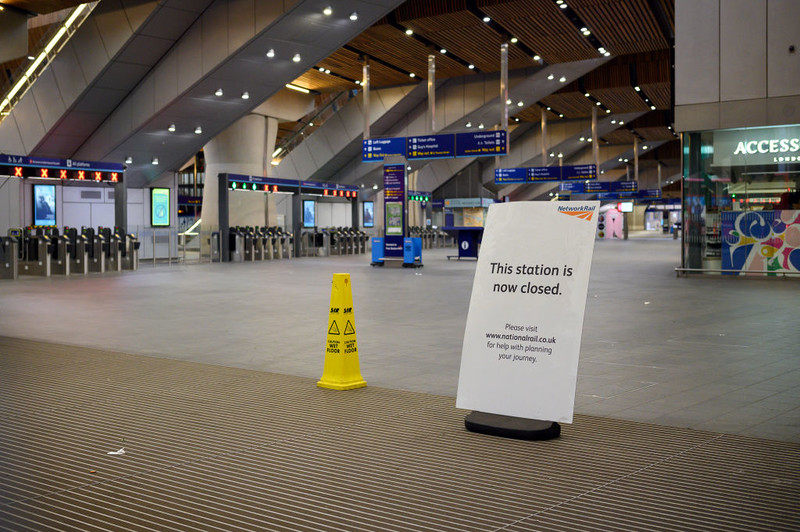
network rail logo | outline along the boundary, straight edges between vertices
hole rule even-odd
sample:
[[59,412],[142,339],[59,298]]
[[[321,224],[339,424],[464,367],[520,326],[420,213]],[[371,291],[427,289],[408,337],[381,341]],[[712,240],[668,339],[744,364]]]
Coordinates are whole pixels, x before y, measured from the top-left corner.
[[578,207],[562,206],[558,206],[558,212],[588,221],[591,221],[593,215],[596,208],[595,206],[582,206]]

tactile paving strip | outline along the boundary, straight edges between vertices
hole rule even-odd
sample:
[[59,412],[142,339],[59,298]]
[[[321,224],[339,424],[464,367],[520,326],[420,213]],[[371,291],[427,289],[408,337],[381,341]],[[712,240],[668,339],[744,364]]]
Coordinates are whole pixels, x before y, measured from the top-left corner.
[[[453,398],[369,387],[345,392],[319,389],[310,379],[0,337],[0,530],[65,531],[362,531],[799,530],[800,526],[800,445],[796,444],[585,416],[564,427],[561,439],[544,442],[517,441],[470,433],[463,428],[464,411],[455,410]],[[126,454],[108,455],[124,447]]]

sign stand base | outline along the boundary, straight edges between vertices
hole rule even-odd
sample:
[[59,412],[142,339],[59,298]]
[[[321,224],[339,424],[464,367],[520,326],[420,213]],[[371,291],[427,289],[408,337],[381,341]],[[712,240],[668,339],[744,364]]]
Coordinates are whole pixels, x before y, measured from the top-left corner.
[[479,433],[510,438],[528,440],[547,440],[559,437],[561,430],[559,423],[550,421],[544,421],[473,411],[465,417],[465,426],[467,430]]

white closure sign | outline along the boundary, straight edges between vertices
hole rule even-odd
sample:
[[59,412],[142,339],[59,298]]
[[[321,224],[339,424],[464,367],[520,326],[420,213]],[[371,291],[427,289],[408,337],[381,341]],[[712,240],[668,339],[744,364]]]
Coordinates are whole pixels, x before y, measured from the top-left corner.
[[490,207],[475,275],[463,345],[456,407],[460,408],[543,421],[572,422],[580,345],[596,228],[598,201],[562,201],[558,202],[518,202],[494,204]]

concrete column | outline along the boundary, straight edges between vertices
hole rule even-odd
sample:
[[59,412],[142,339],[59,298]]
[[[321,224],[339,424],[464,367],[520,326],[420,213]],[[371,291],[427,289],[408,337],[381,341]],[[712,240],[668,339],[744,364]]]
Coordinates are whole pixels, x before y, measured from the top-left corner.
[[363,139],[370,139],[370,123],[371,123],[369,110],[370,98],[369,92],[370,90],[370,67],[368,59],[365,57],[362,71],[363,75],[362,80],[363,110],[364,122],[364,128]]
[[593,156],[593,161],[596,167],[597,177],[599,179],[600,166],[599,159],[598,125],[598,115],[597,106],[593,106],[592,110],[591,139],[593,144],[592,148]]
[[[114,185],[115,221],[115,226],[121,229],[125,233],[127,233],[127,182],[123,177],[122,181]],[[174,218],[177,219],[177,211]]]
[[264,117],[266,120],[266,128],[264,140],[263,165],[263,169],[260,175],[267,176],[271,176],[273,172],[274,168],[271,163],[276,146],[276,142],[278,130],[278,119],[271,117]]
[[435,55],[431,54],[428,57],[428,72],[427,89],[428,99],[427,118],[428,134],[434,134],[436,130],[435,109]]
[[547,112],[545,108],[541,108],[541,131],[542,153],[542,166],[547,166],[548,159],[547,144]]
[[633,149],[634,155],[634,179],[638,184],[639,180],[639,173],[638,150],[638,140],[635,136],[634,139]]

